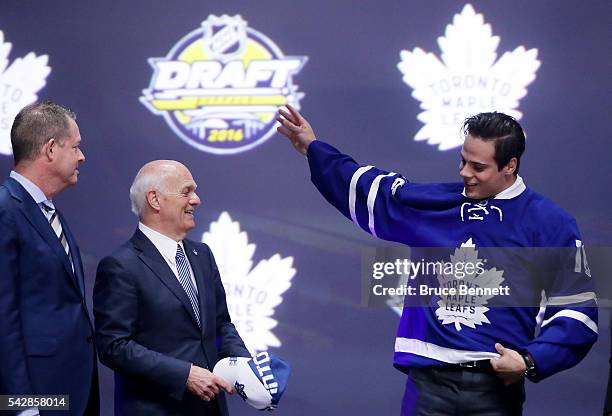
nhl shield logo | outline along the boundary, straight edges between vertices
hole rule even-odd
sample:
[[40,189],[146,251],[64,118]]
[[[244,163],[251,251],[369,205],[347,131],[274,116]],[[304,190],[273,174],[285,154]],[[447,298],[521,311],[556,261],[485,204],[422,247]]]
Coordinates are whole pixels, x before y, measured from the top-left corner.
[[203,35],[203,40],[205,53],[216,59],[226,62],[239,57],[245,49],[247,37],[246,30],[246,22],[239,16],[234,17],[224,16],[218,17],[212,16],[202,23]]

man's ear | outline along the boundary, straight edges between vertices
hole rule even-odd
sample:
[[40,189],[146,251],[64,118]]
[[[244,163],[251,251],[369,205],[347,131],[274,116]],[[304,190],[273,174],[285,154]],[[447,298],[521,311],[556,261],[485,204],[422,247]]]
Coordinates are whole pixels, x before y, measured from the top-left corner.
[[56,140],[54,138],[50,138],[43,146],[42,151],[48,161],[50,161],[54,160],[56,155],[58,144]]
[[152,190],[148,191],[146,196],[147,202],[153,209],[153,210],[158,211],[160,210],[160,205],[158,197],[158,192],[155,190]]
[[509,175],[513,175],[516,169],[518,161],[516,157],[513,157],[507,164],[503,169],[504,170],[504,174]]

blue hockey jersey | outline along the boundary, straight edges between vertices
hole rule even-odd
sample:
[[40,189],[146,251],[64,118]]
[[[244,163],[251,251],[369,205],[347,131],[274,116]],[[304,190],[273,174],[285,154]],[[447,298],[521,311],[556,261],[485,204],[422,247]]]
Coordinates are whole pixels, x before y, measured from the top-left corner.
[[404,307],[395,343],[394,366],[406,373],[410,367],[425,367],[500,357],[494,347],[496,342],[518,351],[529,351],[537,364],[537,381],[575,365],[586,355],[597,338],[597,303],[583,245],[575,220],[552,201],[526,187],[520,176],[513,185],[489,200],[477,201],[469,199],[463,194],[463,183],[433,184],[416,184],[393,172],[386,172],[371,166],[360,166],[353,159],[327,144],[317,140],[310,144],[307,154],[311,172],[311,180],[324,197],[345,216],[372,236],[416,247],[460,247],[468,243],[477,247],[502,247],[565,248],[546,256],[546,262],[533,265],[517,260],[504,271],[505,282],[521,299],[518,307],[478,308],[456,312],[443,310],[435,303],[420,308]]

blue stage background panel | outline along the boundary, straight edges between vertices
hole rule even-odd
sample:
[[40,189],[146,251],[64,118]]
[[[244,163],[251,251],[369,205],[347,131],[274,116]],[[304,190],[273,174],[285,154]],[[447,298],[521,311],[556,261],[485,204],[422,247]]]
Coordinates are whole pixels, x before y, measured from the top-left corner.
[[[197,226],[189,236],[198,240],[225,211],[255,245],[252,267],[276,255],[291,257],[295,273],[272,317],[279,323],[271,331],[282,344],[269,350],[291,362],[293,373],[278,415],[398,415],[406,377],[391,366],[398,315],[390,309],[365,307],[360,298],[363,249],[384,245],[356,228],[327,204],[310,183],[307,162],[277,133],[251,149],[232,154],[218,154],[198,149],[180,138],[162,117],[154,114],[140,100],[154,75],[149,59],[163,57],[185,36],[198,28],[211,15],[240,15],[250,28],[270,39],[286,57],[306,57],[301,68],[290,77],[301,96],[298,103],[319,137],[365,163],[400,172],[415,182],[458,181],[459,148],[444,150],[413,138],[424,125],[416,116],[423,111],[398,67],[400,51],[418,48],[441,57],[438,39],[467,4],[459,1],[231,1],[151,1],[97,2],[4,0],[0,6],[0,31],[12,46],[8,63],[31,52],[48,55],[51,71],[37,96],[64,104],[76,111],[86,157],[77,186],[60,195],[55,202],[65,215],[80,244],[86,268],[89,300],[98,261],[131,236],[138,223],[129,206],[128,189],[139,167],[151,159],[176,159],[188,166],[196,179],[202,203],[196,214]],[[612,56],[609,52],[611,3],[607,1],[518,1],[475,1],[470,4],[499,38],[496,59],[518,47],[535,48],[540,65],[518,104],[527,133],[527,150],[520,169],[527,185],[553,199],[577,218],[587,245],[612,246],[612,197],[610,193],[610,121]],[[599,341],[582,364],[536,385],[528,384],[526,414],[549,415],[601,414],[610,353],[609,310],[601,308]],[[112,415],[113,373],[101,366],[102,414]],[[234,396],[229,401],[232,415],[252,415],[254,411]],[[0,170],[5,177],[13,166],[10,154],[0,154]],[[0,125],[2,140],[6,140],[8,130]],[[0,102],[11,103],[0,89]]]

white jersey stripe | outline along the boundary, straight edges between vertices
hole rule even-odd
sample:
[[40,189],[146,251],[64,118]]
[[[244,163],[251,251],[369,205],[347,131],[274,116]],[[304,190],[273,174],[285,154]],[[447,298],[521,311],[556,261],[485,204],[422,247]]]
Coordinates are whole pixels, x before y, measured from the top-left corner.
[[490,359],[500,357],[499,353],[476,351],[458,350],[444,347],[416,339],[397,337],[395,343],[395,352],[410,353],[439,361],[453,364]]
[[370,165],[369,166],[361,167],[355,171],[351,179],[349,189],[349,207],[351,219],[355,224],[359,226],[356,216],[356,189],[359,178],[366,172],[374,167]]
[[597,300],[595,292],[585,292],[581,293],[571,295],[563,296],[548,297],[547,305],[552,306],[571,304],[579,303],[591,300]]
[[592,320],[585,314],[574,310],[565,309],[560,311],[555,314],[550,318],[542,322],[542,327],[546,326],[554,320],[554,319],[563,318],[563,317],[577,320],[583,323],[590,329],[594,332],[598,334],[598,328],[596,323]]
[[396,175],[393,171],[385,175],[380,175],[375,178],[371,186],[369,191],[367,200],[368,214],[368,224],[370,232],[373,236],[378,237],[375,230],[374,219],[374,206],[380,183],[383,178]]

